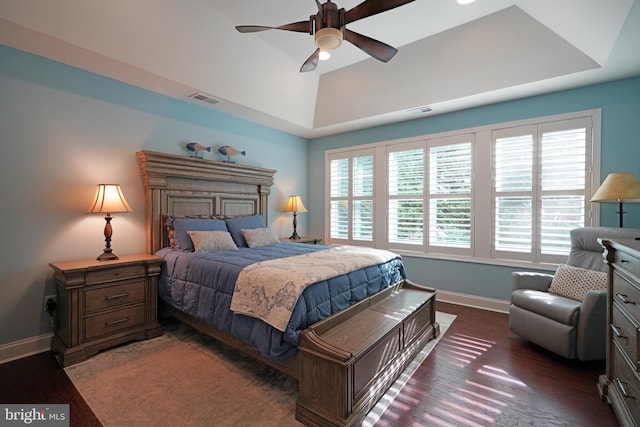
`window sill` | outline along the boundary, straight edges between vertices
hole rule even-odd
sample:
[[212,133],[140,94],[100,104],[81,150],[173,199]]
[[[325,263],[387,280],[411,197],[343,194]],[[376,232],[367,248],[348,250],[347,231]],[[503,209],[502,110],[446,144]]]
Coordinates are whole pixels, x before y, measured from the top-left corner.
[[492,265],[504,267],[512,267],[533,270],[537,270],[555,272],[558,264],[546,263],[536,263],[528,261],[504,259],[494,259],[456,255],[437,253],[427,253],[414,251],[400,250],[393,249],[392,252],[402,255],[403,257],[407,257],[431,259],[470,263],[474,263],[488,265]]

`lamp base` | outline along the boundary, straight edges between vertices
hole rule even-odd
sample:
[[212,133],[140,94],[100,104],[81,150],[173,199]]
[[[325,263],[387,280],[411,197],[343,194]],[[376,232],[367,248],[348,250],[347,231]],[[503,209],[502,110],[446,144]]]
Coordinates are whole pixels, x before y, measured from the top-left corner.
[[103,249],[103,253],[96,258],[96,259],[100,261],[119,260],[118,256],[112,252],[111,244],[112,230],[111,222],[112,218],[108,212],[105,218],[106,223],[104,229],[105,243],[105,248]]
[[120,258],[110,250],[112,249],[105,249],[103,253],[99,255],[96,259],[100,261],[104,261],[117,260]]
[[294,233],[288,238],[294,240],[298,240],[302,238],[297,234],[298,233],[294,231]]

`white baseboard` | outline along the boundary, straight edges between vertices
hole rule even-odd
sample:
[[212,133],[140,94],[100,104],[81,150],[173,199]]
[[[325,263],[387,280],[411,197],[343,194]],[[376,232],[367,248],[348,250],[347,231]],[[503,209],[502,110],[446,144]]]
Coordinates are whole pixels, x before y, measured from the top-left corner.
[[[0,346],[0,364],[1,364],[50,350],[53,334],[45,334]],[[438,290],[437,297],[438,301],[491,311],[503,313],[508,313],[509,305],[509,301],[500,300],[460,293]]]
[[475,308],[502,313],[508,314],[510,305],[509,301],[501,300],[453,292],[438,290],[437,293],[437,301],[465,306]]
[[0,345],[0,364],[2,364],[15,360],[50,350],[53,333],[33,337],[7,344]]

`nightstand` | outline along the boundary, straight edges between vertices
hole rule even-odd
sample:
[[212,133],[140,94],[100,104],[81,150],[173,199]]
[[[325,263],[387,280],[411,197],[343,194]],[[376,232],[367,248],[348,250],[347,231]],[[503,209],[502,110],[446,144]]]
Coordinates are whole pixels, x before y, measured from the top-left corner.
[[281,242],[299,243],[308,244],[319,244],[323,241],[321,237],[309,236],[301,236],[301,238],[299,239],[279,238]]
[[56,284],[57,297],[56,310],[57,324],[51,348],[60,362],[64,367],[83,361],[104,349],[133,340],[143,340],[162,335],[162,329],[157,320],[157,282],[162,261],[160,257],[144,254],[120,256],[120,260],[106,261],[99,261],[92,259],[51,263]]

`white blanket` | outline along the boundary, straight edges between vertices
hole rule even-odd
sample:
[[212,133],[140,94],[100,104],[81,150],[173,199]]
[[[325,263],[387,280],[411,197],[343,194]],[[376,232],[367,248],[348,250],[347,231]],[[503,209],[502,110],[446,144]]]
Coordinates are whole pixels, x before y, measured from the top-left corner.
[[259,318],[279,330],[284,332],[299,296],[308,285],[335,277],[366,267],[383,263],[399,257],[399,255],[383,250],[351,246],[341,246],[331,249],[279,259],[260,262],[245,267],[238,276],[230,308],[237,313]]

